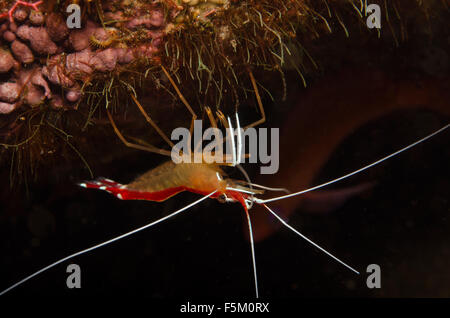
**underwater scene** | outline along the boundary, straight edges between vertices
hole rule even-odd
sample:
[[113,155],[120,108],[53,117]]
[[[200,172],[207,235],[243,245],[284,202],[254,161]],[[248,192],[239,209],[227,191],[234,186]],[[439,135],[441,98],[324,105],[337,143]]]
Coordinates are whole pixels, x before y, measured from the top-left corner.
[[450,298],[450,27],[450,1],[441,0],[0,0],[0,299],[56,296],[61,298],[118,295],[157,299],[197,299],[196,304],[175,305],[182,312],[207,312],[199,305],[206,299],[253,300],[236,311],[263,312],[269,308],[255,301],[305,298]]

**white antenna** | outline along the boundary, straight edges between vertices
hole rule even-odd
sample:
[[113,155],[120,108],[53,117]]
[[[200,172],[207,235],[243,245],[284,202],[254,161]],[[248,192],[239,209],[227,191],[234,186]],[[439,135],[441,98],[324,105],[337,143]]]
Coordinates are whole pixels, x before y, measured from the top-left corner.
[[227,117],[229,126],[231,144],[232,152],[232,165],[233,167],[236,166],[236,152],[234,136],[234,131],[233,127],[231,123],[230,117]]
[[91,247],[75,253],[61,259],[43,268],[28,276],[4,290],[0,292],[0,296],[1,296],[13,289],[24,283],[34,277],[66,261],[75,257],[104,246],[117,241],[121,239],[134,234],[166,220],[184,211],[206,199],[213,195],[217,190],[188,205],[166,216],[148,224],[111,239]]
[[339,259],[318,245],[312,241],[302,234],[297,230],[291,226],[280,217],[266,205],[262,204],[265,208],[277,218],[282,224],[308,242],[326,254],[332,258],[352,271],[359,275],[360,273],[356,270]]
[[259,293],[257,276],[256,265],[256,259],[255,254],[254,243],[252,227],[250,217],[248,210],[245,210],[246,214],[248,223],[249,234],[251,249],[252,258],[253,268],[254,279],[255,287],[256,298],[259,298]]
[[300,195],[326,186],[342,180],[352,176],[372,167],[409,149],[414,147],[419,144],[436,135],[440,133],[450,127],[450,124],[447,125],[417,141],[397,151],[378,160],[359,169],[338,178],[332,180],[313,187],[308,189],[297,192],[290,194],[264,200],[255,198],[255,202],[261,204],[267,203],[288,198]]

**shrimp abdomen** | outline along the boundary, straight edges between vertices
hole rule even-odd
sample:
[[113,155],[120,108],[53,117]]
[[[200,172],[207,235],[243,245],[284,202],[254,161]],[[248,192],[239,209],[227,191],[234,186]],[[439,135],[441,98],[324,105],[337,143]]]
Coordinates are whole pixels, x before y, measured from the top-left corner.
[[143,200],[160,202],[164,201],[173,196],[177,194],[186,190],[185,187],[180,186],[180,187],[169,188],[159,191],[152,192],[142,191],[135,190],[126,188],[126,185],[121,184],[111,180],[104,178],[99,178],[99,179],[78,184],[85,188],[89,188],[103,190],[114,195],[118,198],[122,200]]

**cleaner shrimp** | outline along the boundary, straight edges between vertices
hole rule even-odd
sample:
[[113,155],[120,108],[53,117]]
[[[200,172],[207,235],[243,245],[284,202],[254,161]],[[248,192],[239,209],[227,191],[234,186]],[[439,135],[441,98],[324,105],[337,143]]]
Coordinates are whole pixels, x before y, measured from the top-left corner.
[[[264,207],[268,213],[286,229],[305,240],[310,246],[324,254],[349,271],[350,275],[357,275],[362,273],[364,269],[357,270],[346,262],[351,262],[351,257],[345,257],[345,261],[329,251],[321,244],[316,243],[302,233],[277,214],[271,203],[317,190],[346,179],[378,165],[411,149],[448,129],[450,123],[416,141],[401,148],[394,152],[342,176],[307,189],[277,196],[267,199],[260,198],[263,192],[284,191],[284,189],[266,187],[252,183],[240,165],[243,154],[241,128],[238,113],[235,114],[233,120],[217,111],[217,118],[223,125],[232,137],[223,142],[230,142],[232,146],[231,163],[222,165],[239,168],[245,177],[245,181],[227,178],[218,164],[208,164],[204,162],[195,164],[182,163],[177,165],[169,161],[149,171],[128,184],[124,185],[105,178],[80,183],[80,187],[97,189],[107,191],[122,200],[142,200],[162,202],[184,191],[192,192],[202,197],[183,207],[170,213],[165,216],[138,228],[60,259],[26,277],[0,292],[1,296],[31,279],[59,265],[91,251],[118,241],[154,226],[166,223],[165,221],[174,217],[200,204],[210,198],[216,199],[223,203],[231,203],[236,202],[240,204],[246,215],[250,245],[251,269],[245,276],[252,276],[254,295],[258,298],[260,294],[258,279],[261,275],[257,265],[258,254],[255,250],[250,210],[254,204]],[[108,112],[114,131],[126,146],[155,153],[168,155],[167,151],[153,147],[131,143],[121,134],[110,113]],[[265,121],[265,115],[261,100],[252,74],[250,73],[254,90],[256,95],[262,118],[256,122],[244,127],[244,129],[255,126]],[[140,104],[135,100],[139,108],[147,120],[172,147],[173,145],[145,112]],[[180,97],[193,116],[193,120],[197,117],[181,94],[173,81],[171,81]],[[210,109],[206,109],[212,127],[217,127],[217,122]],[[234,120],[236,127],[232,124]]]

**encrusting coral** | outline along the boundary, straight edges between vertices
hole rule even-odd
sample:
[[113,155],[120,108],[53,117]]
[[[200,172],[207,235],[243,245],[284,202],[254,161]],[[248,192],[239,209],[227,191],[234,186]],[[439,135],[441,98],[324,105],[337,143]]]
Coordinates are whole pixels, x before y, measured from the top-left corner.
[[37,11],[39,11],[38,6],[43,3],[43,0],[32,3],[26,2],[27,1],[16,0],[12,7],[7,12],[0,14],[0,18],[7,17],[9,17],[9,21],[13,24],[14,20],[21,22],[25,20],[27,17],[27,12],[22,9],[23,10],[15,10],[20,6],[30,7]]
[[1,54],[5,57],[0,66],[0,74],[11,73],[6,82],[19,82],[27,68],[33,68],[42,74],[50,85],[56,85],[66,92],[63,104],[51,102],[54,95],[59,95],[42,91],[42,98],[27,98],[27,94],[35,94],[33,90],[21,90],[21,96],[6,95],[9,91],[4,89],[0,95],[0,101],[11,104],[7,107],[2,107],[2,114],[8,113],[21,106],[37,106],[28,101],[48,101],[49,105],[56,107],[69,107],[79,100],[82,95],[80,88],[83,82],[91,80],[94,72],[113,72],[120,64],[129,64],[137,58],[152,59],[158,49],[156,44],[163,33],[154,30],[154,26],[162,26],[164,21],[161,7],[153,4],[145,6],[146,10],[156,11],[149,23],[138,23],[138,18],[128,18],[127,28],[129,32],[138,27],[153,28],[147,32],[139,31],[145,34],[145,42],[139,43],[132,47],[124,47],[119,44],[115,47],[106,47],[109,45],[93,45],[93,41],[106,42],[112,35],[107,30],[118,30],[114,28],[104,28],[98,23],[88,18],[83,28],[70,30],[66,24],[66,18],[62,13],[54,12],[43,15],[38,8],[44,1],[40,1],[32,4],[17,0],[8,12],[3,13],[0,17],[10,17],[0,27],[1,46],[9,46],[10,52],[3,50]]

